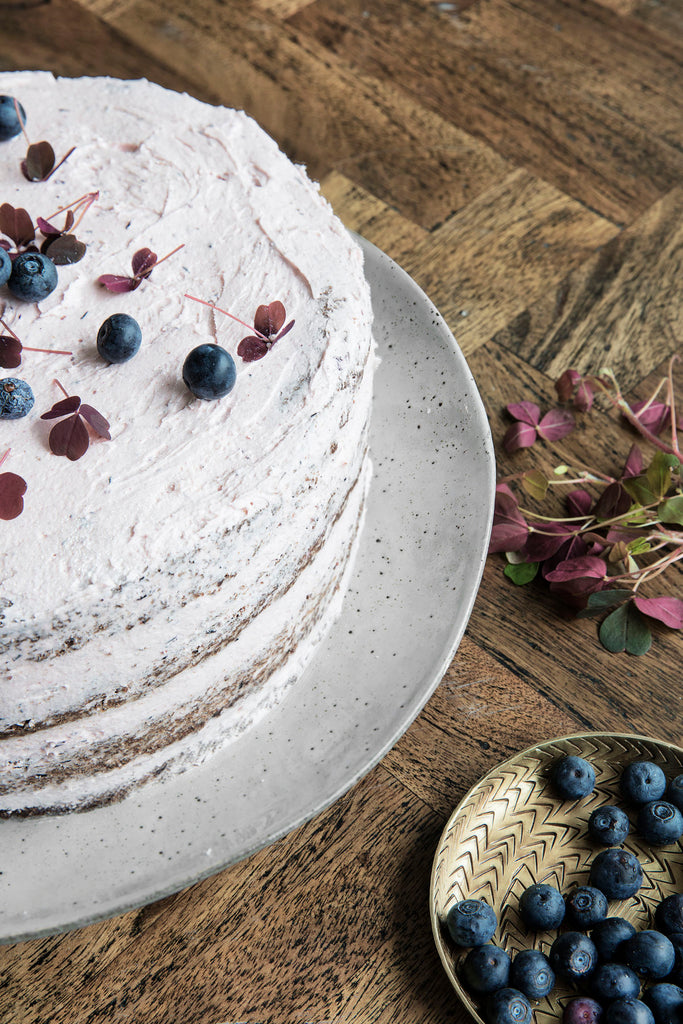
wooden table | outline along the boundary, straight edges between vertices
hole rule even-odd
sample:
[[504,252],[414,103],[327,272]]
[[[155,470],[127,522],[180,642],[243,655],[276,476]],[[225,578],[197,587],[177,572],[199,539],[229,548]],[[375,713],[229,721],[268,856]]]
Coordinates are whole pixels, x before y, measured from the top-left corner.
[[[240,0],[51,0],[41,5],[0,2],[0,68],[148,78],[252,113],[294,159],[304,161],[343,220],[402,264],[442,310],[468,359],[488,410],[497,446],[506,427],[504,404],[526,398],[551,405],[555,378],[570,365],[588,372],[609,363],[627,390],[640,395],[664,370],[681,337],[683,16],[680,0]],[[503,560],[491,556],[465,638],[445,678],[415,723],[382,762],[334,805],[268,850],[158,903],[67,935],[0,948],[0,1021],[4,1024],[217,1024],[276,1022],[280,1024],[433,1024],[465,1019],[432,945],[427,903],[431,861],[447,816],[475,780],[505,757],[545,738],[591,730],[633,731],[681,743],[681,636],[662,627],[646,656],[609,655],[598,643],[594,621],[563,616],[541,587],[516,589],[502,575]],[[630,442],[615,419],[588,420],[560,445],[566,462],[590,461],[611,472],[620,468]],[[543,447],[500,460],[500,474],[549,463]],[[681,575],[673,576],[668,592],[681,594]]]

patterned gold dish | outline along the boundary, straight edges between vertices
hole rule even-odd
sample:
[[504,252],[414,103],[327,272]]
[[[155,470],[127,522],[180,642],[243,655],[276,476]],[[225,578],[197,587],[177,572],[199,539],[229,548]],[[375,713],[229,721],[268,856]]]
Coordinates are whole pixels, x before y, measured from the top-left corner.
[[[512,957],[522,949],[537,948],[546,954],[558,932],[528,932],[518,913],[518,901],[525,888],[538,881],[554,885],[565,895],[575,884],[588,884],[589,865],[600,848],[587,834],[587,822],[593,810],[603,804],[616,804],[628,812],[632,828],[623,847],[636,854],[643,868],[644,882],[639,894],[627,900],[610,901],[608,915],[628,918],[638,930],[650,927],[655,906],[668,894],[683,891],[683,852],[680,842],[664,848],[651,847],[636,833],[634,813],[619,796],[619,778],[626,765],[635,760],[650,760],[660,765],[669,779],[683,773],[683,749],[641,736],[594,733],[556,739],[531,747],[493,769],[470,790],[450,817],[435,856],[431,881],[430,910],[434,937],[443,965],[460,999],[477,1021],[484,1022],[482,1007],[462,986],[458,967],[467,952],[454,945],[444,924],[449,908],[464,898],[482,898],[492,905],[500,922],[491,942],[504,948]],[[596,770],[596,787],[589,796],[572,802],[557,798],[549,777],[553,761],[566,754],[583,756]],[[578,992],[560,980],[549,996],[534,1004],[536,1024],[548,1024],[561,1018],[563,1007]]]

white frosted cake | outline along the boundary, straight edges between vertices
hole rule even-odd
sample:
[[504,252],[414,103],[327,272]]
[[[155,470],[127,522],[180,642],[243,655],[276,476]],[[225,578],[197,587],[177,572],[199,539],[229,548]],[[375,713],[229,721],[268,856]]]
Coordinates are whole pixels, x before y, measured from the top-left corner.
[[[0,74],[0,92],[21,102],[31,143],[48,140],[64,163],[46,180],[28,182],[21,169],[28,142],[21,134],[0,143],[0,202],[63,227],[66,205],[98,192],[74,234],[88,247],[80,262],[58,267],[58,287],[39,302],[25,301],[0,286],[0,333],[22,342],[21,365],[0,374],[27,382],[36,401],[26,416],[0,421],[0,474],[16,474],[27,483],[21,514],[1,520],[0,581],[0,816],[96,807],[169,770],[192,766],[249,725],[297,678],[339,610],[361,524],[369,479],[368,436],[374,361],[370,297],[360,251],[302,170],[244,113],[213,107],[148,83],[105,79],[57,80],[45,73]],[[86,426],[89,446],[76,460],[53,452],[48,438],[57,421],[41,419],[66,393],[95,408],[109,423],[110,440]],[[212,402],[194,397],[183,382],[182,365],[190,350],[209,341],[225,348],[234,358],[237,379],[230,393]],[[212,303],[251,326],[258,306],[280,301],[294,326],[258,360],[245,363],[236,350],[251,330],[187,295]],[[104,319],[125,312],[139,322],[143,340],[135,357],[115,365],[99,356],[95,340]],[[148,247],[160,258],[182,246],[133,289],[115,294],[97,281],[103,275],[130,275],[133,254]],[[5,249],[23,248],[4,235]]]

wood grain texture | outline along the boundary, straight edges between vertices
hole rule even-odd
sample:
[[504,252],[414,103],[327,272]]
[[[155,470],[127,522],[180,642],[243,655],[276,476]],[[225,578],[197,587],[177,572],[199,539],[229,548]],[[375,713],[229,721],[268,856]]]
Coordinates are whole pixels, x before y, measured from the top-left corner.
[[615,222],[622,224],[680,181],[683,159],[680,148],[637,124],[632,108],[628,117],[609,104],[585,80],[584,62],[559,43],[560,63],[552,61],[554,28],[544,33],[545,45],[541,48],[527,35],[532,20],[521,18],[515,35],[489,21],[484,32],[475,19],[479,11],[507,11],[504,0],[477,4],[454,23],[447,14],[434,10],[428,13],[414,0],[395,0],[372,9],[365,17],[363,0],[320,0],[290,19],[301,30],[314,35],[335,54],[344,57],[360,71],[400,82],[402,88],[441,116],[486,142],[512,161],[528,169]]
[[[489,415],[501,476],[562,461],[619,472],[632,439],[613,414],[591,413],[553,452],[543,444],[509,457],[501,452],[506,403],[527,398],[546,408],[554,402],[554,379],[569,365],[591,371],[608,361],[630,394],[645,397],[665,370],[669,354],[681,348],[683,312],[681,294],[683,127],[683,11],[679,0],[331,0],[168,0],[52,0],[30,11],[1,3],[0,68],[43,67],[68,75],[144,76],[199,97],[248,109],[294,159],[305,162],[340,218],[403,264],[441,310],[466,353]],[[577,620],[553,602],[540,584],[518,589],[503,576],[503,558],[491,556],[460,651],[422,713],[380,764],[333,806],[266,850],[161,902],[65,935],[0,948],[0,1024],[382,1024],[466,1024],[429,932],[428,893],[432,860],[449,813],[476,780],[502,760],[536,742],[583,730],[639,732],[681,744],[681,636],[662,627],[646,657],[612,656],[600,647],[594,620]],[[666,592],[683,595],[682,573],[661,580]]]

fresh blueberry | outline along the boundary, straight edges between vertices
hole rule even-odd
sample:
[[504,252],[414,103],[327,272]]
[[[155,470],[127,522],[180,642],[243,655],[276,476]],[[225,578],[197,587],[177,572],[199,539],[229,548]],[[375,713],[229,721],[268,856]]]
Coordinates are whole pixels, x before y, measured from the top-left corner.
[[97,349],[99,354],[110,363],[122,363],[132,358],[139,350],[142,338],[141,330],[137,321],[130,315],[123,313],[111,314],[100,326],[97,336]]
[[[674,931],[667,934],[674,947],[675,955],[674,967],[668,976],[668,980],[673,983],[683,986],[683,931]],[[683,1021],[683,1013],[681,1018]]]
[[679,894],[671,894],[660,902],[655,911],[655,922],[658,930],[668,935],[672,933],[683,932],[683,895]]
[[518,990],[510,987],[506,987],[498,990],[490,995],[486,1001],[486,1018],[489,1024],[531,1024],[533,1017],[531,1006],[526,996]]
[[471,949],[463,961],[461,971],[466,987],[475,993],[484,994],[495,991],[508,985],[511,961],[509,955],[502,948],[489,944],[485,944]]
[[642,867],[635,855],[626,850],[611,848],[597,854],[592,863],[589,876],[589,883],[602,891],[608,899],[624,899],[634,895],[640,889],[643,879]]
[[548,959],[540,950],[528,949],[520,952],[513,958],[510,976],[510,984],[521,991],[531,1000],[538,1000],[548,995],[553,989],[555,982],[555,976]]
[[620,951],[624,962],[642,977],[657,980],[664,978],[670,973],[674,966],[675,958],[675,949],[670,939],[661,932],[654,930],[644,930],[637,933],[625,941]]
[[578,886],[568,896],[566,902],[566,910],[571,923],[580,928],[589,928],[594,924],[607,917],[608,907],[608,902],[606,897],[600,889],[590,886]]
[[649,1007],[643,1002],[634,998],[621,998],[609,1003],[604,1013],[603,1024],[654,1024],[654,1016]]
[[43,299],[53,291],[59,282],[55,265],[49,257],[41,253],[25,252],[20,254],[14,259],[10,276],[7,283],[10,291],[15,297],[25,301],[37,302]]
[[590,978],[590,991],[595,998],[603,1004],[617,998],[637,998],[640,992],[641,984],[640,979],[633,969],[623,964],[617,963],[605,963],[599,965]]
[[683,1019],[683,989],[677,984],[659,982],[649,987],[644,991],[643,999],[653,1012],[656,1024],[679,1024]]
[[10,276],[12,268],[12,262],[6,250],[0,246],[0,286],[4,285],[8,280]]
[[14,378],[0,379],[0,418],[7,419],[17,419],[26,416],[34,404],[34,396],[32,390],[28,384],[22,380]]
[[598,1024],[603,1014],[603,1009],[599,1002],[587,996],[580,996],[569,1001],[564,1008],[562,1018],[563,1024]]
[[[5,141],[21,133],[22,129],[22,122],[26,124],[26,115],[23,106],[18,102],[15,107],[15,101],[13,97],[2,95],[0,98],[0,141]],[[21,116],[17,116],[17,105]]]
[[609,804],[596,809],[591,813],[588,823],[589,834],[594,841],[605,846],[621,846],[628,835],[630,826],[628,815],[620,808]]
[[601,961],[606,962],[620,959],[619,948],[622,942],[631,937],[636,931],[635,925],[623,918],[617,917],[610,917],[598,922],[593,927],[590,932],[590,936],[596,947]]
[[552,780],[558,794],[563,798],[572,799],[583,797],[591,793],[595,785],[595,771],[588,761],[575,755],[567,755],[554,762],[552,769]]
[[588,977],[596,968],[598,960],[597,950],[591,939],[585,934],[575,931],[568,931],[557,937],[550,948],[549,959],[552,968],[557,975],[572,980],[579,980]]
[[467,899],[458,902],[448,910],[446,921],[448,930],[454,942],[462,946],[478,946],[489,942],[493,935],[497,926],[497,920],[494,910],[482,900]]
[[551,930],[557,928],[561,924],[565,914],[565,904],[562,896],[558,889],[546,883],[536,883],[525,889],[520,898],[519,905],[520,914],[526,926],[533,930]]
[[668,800],[676,806],[679,810],[683,811],[683,774],[681,774],[672,779],[668,784],[667,789],[665,794]]
[[185,359],[182,374],[184,382],[193,395],[204,400],[214,400],[225,396],[232,390],[236,379],[236,367],[232,357],[223,347],[213,344],[207,343],[194,348]]
[[642,805],[639,809],[637,817],[637,827],[640,834],[652,845],[661,846],[670,845],[678,841],[683,833],[683,815],[679,809],[671,803],[663,800],[654,800]]
[[628,765],[622,773],[620,780],[620,788],[623,796],[629,801],[636,804],[643,804],[649,801],[660,799],[664,794],[666,787],[666,778],[662,769],[656,764],[646,761],[636,761]]

